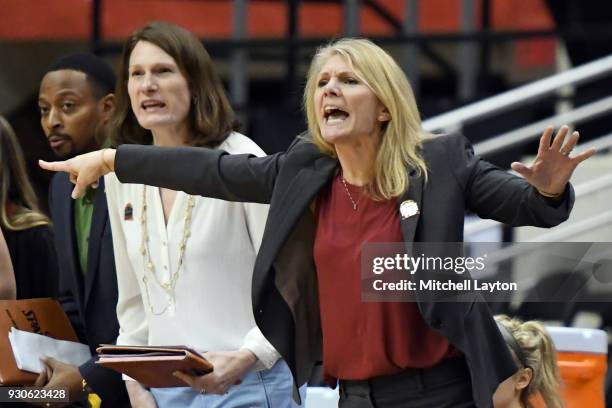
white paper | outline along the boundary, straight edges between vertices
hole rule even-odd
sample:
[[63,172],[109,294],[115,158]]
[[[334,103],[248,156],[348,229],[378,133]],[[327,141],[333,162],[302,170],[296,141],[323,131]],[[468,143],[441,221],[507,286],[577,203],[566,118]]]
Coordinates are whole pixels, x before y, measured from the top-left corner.
[[42,372],[43,368],[40,358],[44,356],[51,357],[61,362],[78,366],[84,363],[92,357],[88,346],[83,344],[69,341],[58,340],[38,334],[19,330],[13,327],[9,333],[9,338],[17,366],[21,370],[37,373]]

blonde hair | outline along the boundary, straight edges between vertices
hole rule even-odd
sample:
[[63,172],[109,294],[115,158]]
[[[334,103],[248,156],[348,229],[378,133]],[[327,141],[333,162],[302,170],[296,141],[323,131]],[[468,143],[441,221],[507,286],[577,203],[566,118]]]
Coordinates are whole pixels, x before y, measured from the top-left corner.
[[561,380],[557,363],[556,351],[552,339],[541,322],[533,321],[522,322],[521,320],[504,315],[495,316],[496,321],[505,327],[517,342],[523,352],[525,362],[520,362],[514,351],[510,348],[512,354],[518,366],[525,365],[531,369],[533,374],[530,384],[521,392],[520,401],[525,406],[530,408],[529,398],[538,392],[548,408],[563,408],[564,404],[560,397]]
[[339,55],[351,65],[359,79],[365,83],[389,112],[390,120],[383,127],[381,138],[374,165],[374,180],[366,189],[374,199],[385,200],[400,196],[408,189],[409,181],[407,167],[427,177],[427,167],[420,153],[422,142],[425,136],[413,92],[408,80],[402,70],[391,56],[381,48],[367,39],[344,38],[319,48],[310,65],[303,100],[309,130],[315,143],[321,151],[333,157],[337,157],[334,146],[323,139],[316,118],[314,95],[317,88],[319,74],[324,64],[333,56]]
[[[14,131],[6,119],[0,115],[0,227],[14,231],[22,230],[41,225],[50,224],[50,220],[39,210],[37,198],[27,174],[24,157]],[[9,214],[6,207],[9,202],[14,204],[15,211]]]

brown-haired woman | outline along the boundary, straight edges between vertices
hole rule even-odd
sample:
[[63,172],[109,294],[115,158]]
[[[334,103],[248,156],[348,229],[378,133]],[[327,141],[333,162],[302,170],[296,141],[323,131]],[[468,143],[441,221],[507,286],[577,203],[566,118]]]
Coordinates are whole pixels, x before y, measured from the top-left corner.
[[16,293],[17,299],[57,296],[58,268],[50,221],[39,209],[38,201],[28,176],[22,151],[14,131],[6,119],[0,116],[0,226],[4,234],[12,261],[16,284]]
[[563,408],[564,404],[560,396],[561,382],[554,343],[543,325],[536,321],[523,321],[504,315],[495,316],[499,328],[518,367],[517,372],[500,384],[494,395],[494,408],[532,408],[530,401],[531,397],[538,394],[542,397],[547,408]]
[[[252,270],[263,232],[269,206],[249,203],[234,203],[189,195],[183,192],[137,184],[121,184],[113,174],[104,179],[113,237],[118,287],[117,311],[120,328],[117,344],[136,345],[186,344],[203,353],[215,366],[214,372],[204,376],[176,373],[186,383],[184,388],[155,388],[148,391],[135,381],[127,380],[126,384],[133,405],[156,405],[161,407],[230,406],[293,407],[291,374],[284,361],[255,324],[251,303]],[[199,146],[261,156],[265,153],[247,137],[234,131],[234,115],[212,61],[201,42],[186,30],[170,23],[154,22],[134,32],[127,41],[123,51],[116,93],[116,109],[110,131],[115,145],[134,144],[170,147]]]

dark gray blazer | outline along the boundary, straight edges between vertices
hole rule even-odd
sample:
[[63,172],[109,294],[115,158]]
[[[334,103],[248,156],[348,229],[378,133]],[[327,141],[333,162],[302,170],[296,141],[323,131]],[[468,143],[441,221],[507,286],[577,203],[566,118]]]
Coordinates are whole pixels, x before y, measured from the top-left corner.
[[67,174],[61,172],[53,177],[49,192],[49,206],[54,227],[56,248],[58,256],[59,272],[59,300],[68,316],[81,342],[89,345],[93,357],[79,368],[82,376],[103,401],[103,407],[130,407],[129,400],[121,374],[96,364],[96,356],[95,349],[101,344],[115,343],[118,334],[119,326],[116,314],[117,296],[117,284],[111,231],[104,188],[103,179],[94,197],[94,203],[88,248],[87,271],[83,273],[80,266],[76,238],[74,218],[74,200],[70,197],[73,186]]
[[[315,220],[309,206],[319,191],[334,177],[339,162],[323,154],[310,141],[297,139],[286,152],[261,158],[245,155],[229,155],[223,151],[200,148],[158,148],[147,146],[124,145],[119,147],[116,160],[116,172],[121,182],[149,184],[232,201],[248,201],[271,204],[262,243],[254,269],[252,295],[256,321],[263,333],[281,354],[290,367],[297,385],[306,383],[314,364],[321,360],[322,342],[319,311],[318,290],[313,251]],[[459,242],[463,240],[464,214],[468,208],[484,218],[491,218],[513,226],[526,225],[549,227],[566,220],[573,204],[573,191],[569,184],[562,202],[555,203],[542,197],[525,181],[476,157],[468,140],[458,135],[446,135],[424,141],[423,154],[429,170],[428,182],[410,172],[410,188],[398,200],[398,204],[408,199],[416,201],[422,213],[401,221],[401,227],[408,250],[411,242]],[[424,320],[464,354],[470,369],[474,399],[478,407],[491,407],[493,394],[499,383],[516,372],[516,367],[486,304],[481,302],[449,303],[418,301],[418,306]]]

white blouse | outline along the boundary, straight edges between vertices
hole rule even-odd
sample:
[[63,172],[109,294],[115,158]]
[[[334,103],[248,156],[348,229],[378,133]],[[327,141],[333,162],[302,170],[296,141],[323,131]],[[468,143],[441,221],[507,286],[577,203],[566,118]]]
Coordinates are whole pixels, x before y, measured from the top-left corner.
[[[189,195],[178,191],[166,225],[159,188],[146,186],[146,226],[148,238],[148,249],[155,277],[147,267],[143,250],[143,229],[141,225],[143,210],[143,185],[120,183],[113,172],[105,176],[105,185],[112,231],[117,274],[118,290],[117,314],[120,326],[118,345],[185,345],[199,351],[224,351],[248,348],[260,359],[255,369],[271,368],[280,356],[256,326],[252,309],[251,294],[252,273],[257,252],[260,246],[269,205],[249,203],[236,203],[215,199],[195,196],[182,265],[177,271],[174,291],[165,291],[159,284],[167,283],[177,270]],[[234,131],[219,148],[232,154],[249,153],[259,156],[266,155],[256,144],[245,136]]]

